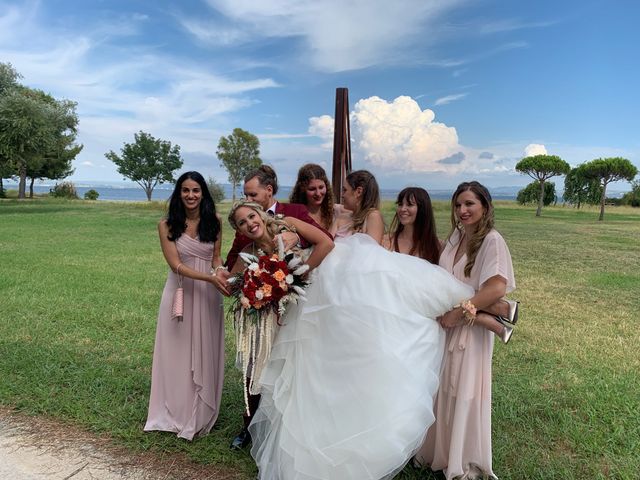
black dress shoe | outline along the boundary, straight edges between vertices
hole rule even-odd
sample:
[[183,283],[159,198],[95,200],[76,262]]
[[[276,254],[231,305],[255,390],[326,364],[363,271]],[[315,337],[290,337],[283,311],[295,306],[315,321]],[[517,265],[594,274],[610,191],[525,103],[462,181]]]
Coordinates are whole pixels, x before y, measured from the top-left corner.
[[251,442],[251,437],[249,431],[244,427],[239,434],[235,437],[231,444],[230,448],[234,450],[239,450],[243,449],[248,446]]

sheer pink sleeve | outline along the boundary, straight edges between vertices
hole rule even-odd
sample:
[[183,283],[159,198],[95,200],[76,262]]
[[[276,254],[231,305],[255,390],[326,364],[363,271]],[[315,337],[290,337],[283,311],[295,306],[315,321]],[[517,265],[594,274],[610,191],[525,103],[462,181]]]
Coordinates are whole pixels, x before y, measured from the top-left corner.
[[502,236],[496,230],[492,230],[485,238],[476,258],[476,264],[481,266],[479,274],[479,285],[482,286],[488,279],[498,275],[505,279],[507,294],[516,288],[514,273],[511,256],[507,245]]

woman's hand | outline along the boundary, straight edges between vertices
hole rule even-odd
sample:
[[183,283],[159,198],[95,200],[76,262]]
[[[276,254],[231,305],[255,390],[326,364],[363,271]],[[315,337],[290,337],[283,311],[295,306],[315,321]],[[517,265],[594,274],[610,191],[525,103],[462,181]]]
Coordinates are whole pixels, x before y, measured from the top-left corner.
[[230,296],[228,280],[230,277],[230,273],[225,269],[218,269],[215,273],[211,275],[209,280],[220,293],[226,296]]
[[440,317],[438,317],[438,321],[443,328],[447,329],[454,328],[461,325],[467,323],[462,314],[462,310],[460,307],[456,307]]

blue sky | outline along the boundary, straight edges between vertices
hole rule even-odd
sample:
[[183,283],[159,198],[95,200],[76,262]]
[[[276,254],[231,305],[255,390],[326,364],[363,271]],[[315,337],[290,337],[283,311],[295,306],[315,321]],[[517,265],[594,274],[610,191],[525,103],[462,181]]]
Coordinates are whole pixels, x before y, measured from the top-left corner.
[[545,152],[561,156],[572,165],[600,157],[623,156],[640,168],[638,61],[640,7],[635,1],[595,0],[572,1],[440,0],[328,0],[302,1],[287,0],[115,1],[0,1],[0,62],[10,62],[23,76],[22,83],[78,102],[80,141],[85,148],[74,163],[76,181],[119,181],[123,179],[103,153],[121,148],[139,129],[181,146],[185,169],[195,169],[226,183],[226,175],[214,154],[219,138],[238,126],[260,136],[262,159],[276,168],[282,184],[291,184],[300,165],[311,161],[330,167],[335,87],[349,87],[354,168],[370,168],[385,189],[416,185],[434,189],[449,188],[464,180],[477,179],[489,186],[525,185],[530,179],[515,172],[513,167],[525,154]]

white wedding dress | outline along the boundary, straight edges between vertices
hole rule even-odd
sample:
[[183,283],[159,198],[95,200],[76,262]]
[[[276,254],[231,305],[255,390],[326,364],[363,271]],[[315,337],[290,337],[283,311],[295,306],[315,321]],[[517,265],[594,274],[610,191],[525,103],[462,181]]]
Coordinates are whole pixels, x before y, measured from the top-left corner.
[[313,275],[313,282],[307,290],[307,301],[289,308],[283,319],[267,365],[261,376],[262,396],[260,406],[249,429],[253,440],[252,454],[263,480],[341,480],[388,479],[398,473],[421,445],[427,430],[434,420],[433,401],[437,388],[445,334],[434,318],[473,295],[473,290],[441,268],[418,258],[387,251],[367,235],[358,234],[336,241],[336,245]]

